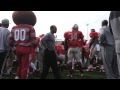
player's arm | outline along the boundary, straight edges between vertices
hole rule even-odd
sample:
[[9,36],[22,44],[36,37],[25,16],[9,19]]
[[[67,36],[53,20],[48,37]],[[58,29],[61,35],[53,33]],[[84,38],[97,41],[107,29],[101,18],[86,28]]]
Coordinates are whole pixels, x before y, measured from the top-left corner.
[[31,42],[31,46],[36,47],[37,46],[36,35],[35,29],[32,27],[30,30],[30,36]]
[[64,41],[64,46],[65,58],[65,63],[67,63],[68,58],[67,54],[68,48],[68,42],[67,37],[67,33],[65,33],[64,36],[65,40]]
[[64,41],[65,44],[64,45],[65,51],[69,50],[68,49],[68,42],[66,38]]
[[65,63],[67,63],[68,59],[67,53],[68,49],[68,43],[66,39],[64,41],[64,47],[65,59]]
[[82,32],[81,33],[81,39],[84,39],[84,36]]
[[67,33],[65,33],[64,36],[65,40],[64,38],[64,43],[65,53],[68,49],[68,42]]
[[83,41],[84,37],[83,33],[79,31],[78,34],[78,39],[79,41]]

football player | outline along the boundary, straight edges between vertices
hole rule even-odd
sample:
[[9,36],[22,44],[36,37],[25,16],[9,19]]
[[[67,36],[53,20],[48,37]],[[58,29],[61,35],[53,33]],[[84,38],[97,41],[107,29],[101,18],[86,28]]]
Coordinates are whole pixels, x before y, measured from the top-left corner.
[[83,35],[81,31],[78,31],[78,25],[76,24],[72,27],[72,31],[67,32],[64,34],[65,42],[67,42],[68,48],[68,64],[67,62],[70,73],[70,77],[72,77],[73,72],[74,68],[74,62],[75,60],[79,63],[78,64],[80,71],[80,75],[83,76],[83,73],[81,63],[81,53],[82,51],[80,47],[79,49],[80,43],[79,41],[83,39]]

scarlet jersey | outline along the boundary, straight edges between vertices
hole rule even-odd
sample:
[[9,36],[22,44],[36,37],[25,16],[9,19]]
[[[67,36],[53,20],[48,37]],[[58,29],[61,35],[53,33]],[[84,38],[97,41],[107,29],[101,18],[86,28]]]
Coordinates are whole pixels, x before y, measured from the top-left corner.
[[11,33],[9,37],[9,42],[11,45],[15,44],[13,45],[27,46],[31,46],[32,44],[36,44],[36,40],[35,42],[36,38],[36,34],[34,29],[33,26],[27,25],[16,25],[18,26],[14,26],[11,31]]
[[82,32],[78,31],[72,31],[70,32],[66,32],[64,35],[65,38],[68,42],[68,47],[79,47],[80,45],[81,40],[80,42],[81,39],[82,41],[83,36]]
[[98,39],[99,35],[99,33],[95,32],[91,32],[89,36],[92,38],[97,39]]
[[56,49],[58,56],[60,54],[64,54],[64,46],[62,45],[56,45]]
[[67,41],[68,40],[70,31],[68,31],[64,33],[64,37]]

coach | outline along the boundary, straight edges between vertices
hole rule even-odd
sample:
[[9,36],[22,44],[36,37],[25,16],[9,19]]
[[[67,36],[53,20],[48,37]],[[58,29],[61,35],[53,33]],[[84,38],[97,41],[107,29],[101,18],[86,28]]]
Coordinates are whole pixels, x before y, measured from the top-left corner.
[[55,79],[60,79],[60,75],[59,70],[57,64],[57,58],[58,56],[55,49],[55,38],[54,33],[58,32],[57,31],[57,27],[54,25],[53,24],[50,28],[50,33],[48,33],[42,38],[41,42],[43,45],[45,49],[44,52],[43,66],[43,70],[42,74],[41,79],[46,79],[50,66],[51,67],[54,74]]

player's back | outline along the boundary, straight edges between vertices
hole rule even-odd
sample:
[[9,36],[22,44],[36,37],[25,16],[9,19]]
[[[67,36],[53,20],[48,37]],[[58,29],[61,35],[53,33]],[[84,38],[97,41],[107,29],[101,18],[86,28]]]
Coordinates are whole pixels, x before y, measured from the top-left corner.
[[70,47],[78,47],[79,45],[79,41],[82,37],[82,32],[78,31],[72,31],[70,32],[69,33],[68,38],[68,42]]
[[14,26],[11,31],[11,32],[14,37],[15,45],[28,46],[32,45],[31,44],[31,42],[34,38],[35,40],[35,31],[33,27],[29,25],[16,25],[18,26]]
[[99,33],[97,32],[91,32],[90,34],[90,38],[91,37],[95,39],[98,39],[99,35]]

